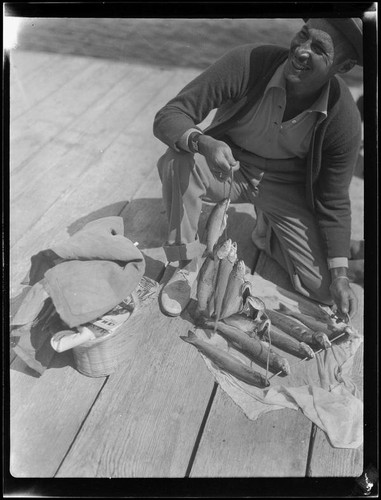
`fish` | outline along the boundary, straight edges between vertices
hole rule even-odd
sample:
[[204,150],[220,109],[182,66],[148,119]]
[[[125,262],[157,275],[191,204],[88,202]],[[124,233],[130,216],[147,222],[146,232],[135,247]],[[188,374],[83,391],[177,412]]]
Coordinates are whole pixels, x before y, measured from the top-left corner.
[[279,310],[288,316],[292,316],[300,321],[305,325],[314,330],[322,331],[327,334],[328,338],[331,339],[340,333],[347,333],[351,335],[356,335],[352,328],[343,321],[336,323],[329,317],[329,322],[326,323],[306,314],[301,313],[293,311],[288,307],[285,304],[279,303]]
[[188,331],[188,336],[179,336],[182,340],[191,344],[196,347],[199,351],[214,363],[218,368],[231,374],[240,380],[248,384],[261,388],[269,387],[270,383],[266,378],[266,377],[252,369],[237,359],[227,353],[222,349],[208,343],[198,338],[192,331]]
[[212,255],[207,255],[202,265],[198,276],[197,289],[197,300],[198,302],[196,310],[196,316],[200,317],[208,315],[208,305],[209,301],[212,296],[213,292],[215,269],[215,263]]
[[[227,340],[227,342],[246,356],[251,360],[264,367],[268,365],[270,370],[275,373],[281,372],[286,375],[290,375],[290,366],[288,360],[280,356],[270,349],[268,345],[256,338],[251,338],[241,330],[232,326],[228,325],[223,322],[217,322],[216,326],[219,334]],[[214,328],[215,326],[211,320],[204,322],[204,328]]]
[[230,274],[225,293],[222,304],[220,319],[222,319],[231,315],[238,312],[242,308],[243,302],[242,289],[244,282],[244,277],[246,272],[246,268],[245,264],[243,260],[236,261]]
[[263,329],[260,334],[260,338],[261,338],[269,342],[276,347],[288,353],[304,359],[306,357],[311,359],[315,357],[315,353],[311,347],[304,342],[300,342],[292,337],[283,333],[280,329],[273,325],[272,324],[270,329]]
[[219,267],[222,260],[227,257],[231,249],[232,241],[231,239],[227,239],[218,246],[215,246],[213,253],[214,265],[213,289],[212,294],[209,301],[208,308],[209,316],[213,316],[214,312],[214,298],[217,279]]
[[206,230],[207,234],[206,241],[206,249],[208,253],[213,253],[214,247],[217,242],[222,235],[227,225],[227,217],[228,219],[227,211],[229,207],[230,203],[230,198],[225,198],[214,206],[208,218],[206,225]]
[[326,349],[331,346],[328,336],[322,332],[315,332],[307,327],[302,325],[286,315],[278,311],[267,309],[266,313],[273,324],[292,337],[301,342],[304,342],[312,347],[316,347]]
[[279,303],[279,310],[286,315],[291,316],[297,319],[309,328],[315,331],[322,331],[327,334],[328,338],[332,337],[337,331],[331,326],[320,321],[312,317],[299,312],[295,312],[286,306],[285,304]]
[[250,337],[255,336],[258,330],[259,322],[245,314],[240,313],[236,313],[222,319],[222,321],[226,324],[237,328],[250,336]]
[[222,259],[219,265],[217,277],[214,294],[214,314],[217,322],[219,320],[221,313],[222,305],[226,290],[230,275],[232,271],[235,262],[237,258],[237,245],[234,241],[231,245],[230,251],[226,257]]

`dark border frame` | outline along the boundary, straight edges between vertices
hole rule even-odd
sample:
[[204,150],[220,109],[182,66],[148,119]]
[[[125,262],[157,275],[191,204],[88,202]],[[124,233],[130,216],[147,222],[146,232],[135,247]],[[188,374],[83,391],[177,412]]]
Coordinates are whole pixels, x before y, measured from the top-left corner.
[[[3,16],[38,17],[95,17],[114,18],[118,17],[155,18],[253,18],[264,17],[292,18],[315,17],[364,17],[364,91],[365,97],[364,122],[365,238],[366,238],[364,324],[365,339],[364,344],[365,371],[364,378],[364,466],[370,470],[378,471],[378,377],[378,317],[378,236],[375,230],[378,226],[378,146],[377,127],[378,121],[376,96],[377,86],[377,37],[376,18],[369,19],[363,13],[375,10],[374,3],[326,3],[294,2],[290,3],[236,2],[108,2],[74,3],[67,2],[41,3],[5,2]],[[250,498],[271,497],[277,498],[298,497],[359,497],[366,496],[360,478],[294,478],[174,479],[108,479],[14,478],[9,473],[9,401],[3,396],[3,496],[30,497],[48,497],[125,498],[136,497],[223,498],[246,497]],[[9,165],[9,62],[6,57],[3,63],[3,165]],[[7,241],[7,206],[7,176],[3,169],[3,217],[5,224],[2,241]],[[3,366],[9,366],[9,346],[5,335],[3,339]],[[5,245],[3,269],[3,278],[7,277],[8,250]],[[9,390],[9,370],[3,370],[3,386]],[[378,482],[371,492],[370,497],[378,496]],[[3,306],[7,306],[3,285]]]

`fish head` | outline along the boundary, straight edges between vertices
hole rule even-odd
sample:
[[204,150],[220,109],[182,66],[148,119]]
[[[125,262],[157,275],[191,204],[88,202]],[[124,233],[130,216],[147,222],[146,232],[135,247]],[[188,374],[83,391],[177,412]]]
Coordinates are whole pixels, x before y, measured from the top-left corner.
[[262,382],[263,386],[264,387],[268,387],[270,386],[270,382],[267,378],[263,376]]
[[236,274],[238,277],[243,279],[246,273],[246,267],[245,262],[241,259],[242,260],[238,260],[236,264]]
[[280,364],[280,367],[284,375],[290,375],[291,371],[290,365],[288,360],[284,358],[283,358]]
[[228,198],[223,199],[221,202],[218,203],[224,208],[225,211],[228,210],[228,209],[230,205],[230,199]]
[[252,294],[252,283],[249,281],[244,281],[244,282],[241,289],[241,294],[245,305],[247,297]]
[[234,263],[237,259],[237,243],[235,242],[234,241],[231,245],[228,255],[228,260],[232,263]]
[[257,319],[258,323],[258,333],[263,336],[267,334],[270,334],[271,330],[271,321],[267,316],[266,314],[263,314]]
[[315,333],[314,337],[319,346],[323,348],[324,349],[328,349],[330,346],[331,348],[331,343],[329,340],[328,336],[323,332],[315,332]]
[[231,249],[232,244],[232,240],[230,239],[228,239],[224,241],[217,250],[216,253],[217,257],[220,259],[226,258],[229,254]]
[[262,311],[265,310],[265,305],[263,301],[259,298],[252,295],[250,295],[247,299],[247,301],[252,308],[258,311]]

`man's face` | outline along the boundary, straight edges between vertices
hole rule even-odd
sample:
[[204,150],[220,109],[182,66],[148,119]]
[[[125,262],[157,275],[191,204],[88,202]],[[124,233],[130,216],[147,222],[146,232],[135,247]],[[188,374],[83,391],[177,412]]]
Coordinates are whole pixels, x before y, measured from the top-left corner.
[[291,42],[288,60],[285,67],[284,74],[287,81],[293,84],[300,85],[307,89],[317,89],[321,87],[339,70],[340,66],[339,62],[343,60],[343,54],[342,45],[335,33],[328,25],[326,29],[324,23],[316,26],[312,23],[308,22],[296,35]]

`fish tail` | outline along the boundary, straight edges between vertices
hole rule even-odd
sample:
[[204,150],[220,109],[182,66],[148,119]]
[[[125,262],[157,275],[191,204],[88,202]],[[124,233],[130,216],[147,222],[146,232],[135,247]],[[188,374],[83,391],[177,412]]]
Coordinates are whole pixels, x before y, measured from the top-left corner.
[[180,338],[186,342],[193,344],[197,337],[194,332],[193,332],[189,330],[187,336],[180,336]]
[[289,315],[292,311],[284,304],[280,302],[279,303],[279,310],[285,314],[288,314]]
[[211,331],[206,328],[204,328],[204,331],[208,339],[211,339],[212,338],[212,334]]
[[203,253],[201,258],[205,258],[212,257],[213,255],[213,251],[211,250],[207,247],[206,247]]

